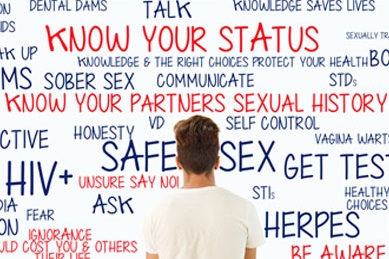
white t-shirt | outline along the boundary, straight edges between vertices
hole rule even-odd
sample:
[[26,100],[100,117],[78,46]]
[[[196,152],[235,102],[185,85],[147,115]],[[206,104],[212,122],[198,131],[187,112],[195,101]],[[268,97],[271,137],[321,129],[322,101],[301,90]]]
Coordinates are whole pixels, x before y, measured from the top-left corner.
[[245,248],[254,248],[264,243],[265,239],[261,225],[255,207],[247,200],[221,187],[213,186],[200,188],[181,189],[169,195],[156,204],[146,216],[143,231],[144,244],[146,252],[153,254],[158,254],[160,259],[244,259]]

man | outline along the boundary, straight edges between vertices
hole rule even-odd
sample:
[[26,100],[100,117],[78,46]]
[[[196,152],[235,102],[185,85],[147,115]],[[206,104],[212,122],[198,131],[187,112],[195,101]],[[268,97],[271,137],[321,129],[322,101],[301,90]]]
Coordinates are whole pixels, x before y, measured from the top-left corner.
[[183,170],[183,187],[164,198],[154,207],[146,217],[143,232],[147,259],[256,259],[256,247],[264,242],[263,233],[255,207],[247,200],[242,198],[223,188],[216,186],[214,171],[219,165],[219,128],[211,119],[203,116],[196,115],[184,120],[179,121],[174,127],[177,149],[176,161],[178,168]]

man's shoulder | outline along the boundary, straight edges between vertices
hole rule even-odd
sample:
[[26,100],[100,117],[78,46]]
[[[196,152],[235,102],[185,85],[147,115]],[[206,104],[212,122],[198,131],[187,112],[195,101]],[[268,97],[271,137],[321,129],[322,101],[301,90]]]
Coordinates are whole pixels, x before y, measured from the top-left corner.
[[177,207],[178,206],[185,206],[190,200],[200,202],[206,204],[216,204],[228,206],[238,206],[242,209],[246,208],[251,206],[251,202],[247,199],[243,197],[232,191],[222,187],[216,186],[211,187],[186,189],[182,189],[174,190],[162,196],[157,200],[155,202],[151,209],[152,211]]
[[219,188],[221,193],[226,197],[232,201],[234,201],[245,205],[249,205],[252,203],[249,200],[238,194],[230,190],[220,187]]

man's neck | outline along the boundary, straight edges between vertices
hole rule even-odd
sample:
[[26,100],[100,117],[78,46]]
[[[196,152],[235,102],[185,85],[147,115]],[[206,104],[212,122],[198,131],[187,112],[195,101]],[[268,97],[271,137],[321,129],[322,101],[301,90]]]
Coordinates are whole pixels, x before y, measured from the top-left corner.
[[215,183],[214,171],[207,174],[206,173],[200,174],[189,174],[185,172],[184,173],[184,183],[182,188],[197,188],[213,186],[217,185]]

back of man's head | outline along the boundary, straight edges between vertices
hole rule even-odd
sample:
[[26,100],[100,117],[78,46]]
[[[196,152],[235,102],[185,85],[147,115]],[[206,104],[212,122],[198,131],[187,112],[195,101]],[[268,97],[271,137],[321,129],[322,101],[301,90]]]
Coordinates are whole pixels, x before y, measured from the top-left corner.
[[187,119],[179,121],[174,127],[175,136],[177,144],[177,156],[180,163],[186,172],[197,174],[208,173],[212,171],[215,165],[218,156],[219,148],[219,140],[218,136],[219,130],[218,126],[208,117],[197,115],[195,115]]

